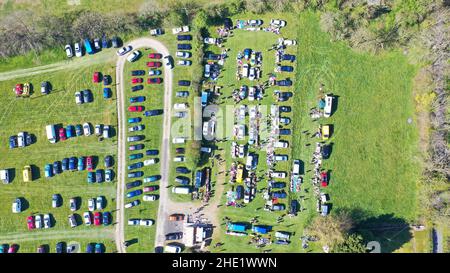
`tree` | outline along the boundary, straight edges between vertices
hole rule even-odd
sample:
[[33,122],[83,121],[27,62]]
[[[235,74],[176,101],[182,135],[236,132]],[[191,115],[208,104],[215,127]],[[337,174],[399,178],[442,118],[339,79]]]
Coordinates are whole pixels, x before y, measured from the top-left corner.
[[339,243],[334,247],[331,250],[332,253],[366,253],[367,251],[362,236],[358,234],[352,234],[348,236],[347,237],[343,243]]
[[167,27],[180,26],[184,24],[183,14],[182,16],[178,11],[173,10],[168,13],[164,20],[164,25]]
[[312,223],[310,227],[307,228],[307,232],[312,235],[318,237],[324,246],[328,246],[332,249],[336,245],[344,243],[348,235],[349,231],[353,228],[354,224],[353,220],[347,212],[341,212],[337,214],[332,214],[326,217],[316,217]]

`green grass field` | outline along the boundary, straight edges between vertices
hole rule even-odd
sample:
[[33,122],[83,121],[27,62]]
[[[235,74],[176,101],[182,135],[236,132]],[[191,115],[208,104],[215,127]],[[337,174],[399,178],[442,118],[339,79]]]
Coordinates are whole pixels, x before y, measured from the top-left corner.
[[[114,68],[109,64],[99,65],[33,76],[0,82],[0,99],[2,103],[0,107],[0,125],[2,129],[0,133],[0,168],[8,168],[15,169],[14,179],[10,185],[0,185],[0,202],[5,205],[0,209],[2,217],[0,225],[0,243],[15,243],[3,239],[18,236],[17,242],[23,251],[34,252],[38,245],[49,243],[52,252],[57,241],[79,241],[84,252],[86,242],[104,242],[107,252],[115,251],[113,232],[113,225],[108,227],[87,227],[82,225],[71,230],[67,218],[70,213],[68,202],[71,197],[81,197],[80,209],[74,213],[81,215],[87,209],[87,199],[91,197],[104,196],[107,200],[105,211],[115,212],[115,182],[88,185],[86,180],[87,172],[66,172],[49,179],[44,178],[44,165],[71,156],[94,156],[97,169],[103,169],[103,160],[106,155],[116,155],[117,145],[116,137],[101,141],[95,136],[81,136],[52,144],[46,139],[45,126],[49,124],[75,125],[89,122],[93,125],[98,124],[109,124],[116,128],[117,121],[115,101],[115,88],[113,88],[113,99],[103,100],[101,84],[93,84],[91,80],[93,71],[100,71],[113,77]],[[53,215],[55,226],[48,230],[27,230],[26,217],[37,213],[41,214],[49,213]],[[36,143],[24,148],[8,149],[8,137],[21,131],[26,131],[36,136]],[[15,83],[31,82],[34,87],[34,94],[28,99],[15,98],[12,88]],[[74,92],[89,88],[93,94],[94,100],[91,104],[75,105]],[[11,205],[15,197],[22,197],[28,202],[26,210],[19,214],[12,214]],[[22,172],[24,165],[33,165],[35,181],[23,183]],[[44,96],[40,94],[40,83],[45,80],[51,82],[53,90],[49,95]],[[63,207],[52,209],[51,198],[54,193],[62,194]]]

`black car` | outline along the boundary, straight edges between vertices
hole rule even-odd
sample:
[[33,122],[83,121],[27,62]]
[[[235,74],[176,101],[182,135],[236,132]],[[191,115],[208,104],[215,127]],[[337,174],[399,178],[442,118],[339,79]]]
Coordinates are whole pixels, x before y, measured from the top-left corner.
[[177,44],[177,49],[180,50],[191,50],[192,48],[191,44]]
[[84,90],[82,91],[83,97],[83,99],[85,103],[87,103],[91,102],[92,97],[91,95],[91,91],[89,90]]
[[176,154],[184,154],[185,153],[185,149],[183,148],[176,148]]
[[224,28],[227,29],[231,29],[233,28],[233,24],[231,19],[229,18],[225,18],[224,21]]
[[50,90],[50,83],[47,81],[45,81],[41,83],[41,93],[44,94],[48,94]]
[[128,173],[128,178],[135,178],[142,177],[144,174],[144,172],[140,171],[135,171],[137,172],[132,172]]
[[299,209],[298,210],[299,206],[299,205],[298,201],[294,199],[294,200],[291,201],[289,211],[290,214],[296,215]]
[[331,146],[329,145],[324,145],[322,148],[322,158],[324,159],[328,159],[330,157],[331,151]]
[[241,199],[244,197],[244,187],[240,185],[239,184],[236,188],[236,199],[240,200]]
[[186,40],[188,41],[192,40],[192,36],[190,35],[177,35],[177,39],[178,41],[182,41]]
[[56,253],[64,253],[66,248],[65,247],[65,243],[63,242],[58,242],[56,245]]
[[126,186],[127,189],[130,189],[141,186],[142,185],[142,181],[138,180],[135,180],[137,181],[127,183]]
[[111,77],[108,75],[104,75],[103,78],[103,85],[109,85],[111,81]]
[[279,101],[287,101],[291,96],[292,98],[293,93],[291,92],[279,92],[281,93],[277,93],[278,102]]
[[131,72],[131,76],[140,76],[145,75],[145,71],[143,70],[134,70]]
[[184,176],[178,176],[175,178],[175,182],[178,183],[182,184],[183,185],[188,185],[190,182],[189,178]]
[[191,82],[188,80],[179,80],[178,83],[179,86],[190,86]]
[[291,107],[289,106],[280,106],[279,109],[280,112],[291,112]]
[[159,153],[159,151],[157,150],[147,150],[146,153],[146,155],[152,156],[153,155],[158,155]]
[[60,174],[62,172],[61,167],[61,163],[59,161],[55,161],[53,164],[53,171],[54,175],[56,174]]
[[182,239],[183,235],[183,233],[181,232],[178,232],[174,233],[169,233],[165,235],[167,241],[168,240],[177,240]]
[[62,203],[62,198],[60,194],[53,194],[52,197],[52,207],[60,207]]
[[99,183],[103,182],[103,170],[96,170],[95,174],[96,178],[96,182]]
[[108,168],[112,167],[114,163],[113,162],[113,157],[109,155],[107,157],[106,155],[104,162],[105,162],[104,166],[107,168]]
[[132,92],[138,91],[143,89],[143,85],[135,85],[137,86],[133,86],[131,89]]
[[69,163],[69,159],[67,158],[63,158],[61,162],[62,171],[66,171],[69,170],[69,166],[68,168]]
[[190,170],[188,168],[184,167],[176,167],[176,173],[186,174],[190,172]]
[[112,45],[114,48],[118,48],[120,45],[118,37],[114,36],[112,39]]

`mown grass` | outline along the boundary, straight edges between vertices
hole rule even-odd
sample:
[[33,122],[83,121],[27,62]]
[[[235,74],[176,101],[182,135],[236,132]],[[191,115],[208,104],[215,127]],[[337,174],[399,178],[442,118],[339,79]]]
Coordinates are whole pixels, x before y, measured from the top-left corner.
[[[39,244],[52,243],[41,240],[40,236],[46,236],[47,232],[61,231],[61,233],[71,230],[67,218],[70,213],[68,201],[71,197],[81,197],[81,207],[76,213],[81,215],[87,208],[87,199],[91,197],[105,196],[107,200],[105,211],[115,212],[115,182],[88,185],[86,180],[87,172],[65,172],[50,179],[44,179],[44,165],[71,156],[94,156],[96,168],[103,169],[104,157],[108,155],[116,156],[117,142],[115,135],[112,139],[98,141],[96,136],[82,136],[50,144],[46,137],[45,126],[51,124],[75,125],[89,122],[93,125],[98,124],[109,124],[116,128],[117,122],[115,99],[115,89],[113,85],[113,99],[104,100],[102,94],[102,84],[92,84],[91,78],[94,71],[100,71],[105,74],[109,74],[114,78],[114,69],[110,63],[104,65],[100,65],[39,75],[0,82],[0,102],[0,125],[2,129],[0,133],[0,169],[7,168],[15,169],[15,177],[10,185],[0,185],[0,201],[3,205],[0,210],[2,217],[0,225],[0,237],[9,233],[35,234],[35,240],[20,243],[23,250],[29,250],[33,252]],[[38,213],[51,213],[55,220],[55,226],[48,230],[27,231],[26,217]],[[28,147],[9,150],[8,145],[8,137],[21,131],[26,131],[36,136],[37,142]],[[34,87],[34,94],[28,99],[15,98],[12,89],[15,83],[31,82]],[[75,105],[74,92],[89,88],[93,94],[94,100],[91,104]],[[24,197],[30,205],[24,212],[17,214],[11,213],[11,203],[17,197]],[[34,181],[25,183],[22,179],[22,170],[25,165],[35,165]],[[45,80],[51,82],[54,90],[48,95],[44,96],[40,95],[40,83]],[[53,209],[51,205],[51,198],[53,193],[60,193],[63,198],[63,207]],[[71,232],[91,230],[113,230],[113,225],[107,228],[81,225]],[[111,239],[97,239],[96,241],[106,243],[108,252],[115,251],[115,245],[110,243]],[[88,241],[96,242],[95,236],[91,238],[79,238],[84,243]],[[53,240],[66,241],[63,234]]]

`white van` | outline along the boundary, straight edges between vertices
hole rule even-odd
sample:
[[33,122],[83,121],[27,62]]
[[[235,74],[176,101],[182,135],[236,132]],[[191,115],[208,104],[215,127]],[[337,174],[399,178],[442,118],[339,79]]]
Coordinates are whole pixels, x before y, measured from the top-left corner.
[[174,137],[172,141],[173,144],[184,144],[186,140],[184,137]]
[[249,154],[247,157],[246,165],[246,169],[249,170],[253,169],[254,168],[253,164],[254,156]]
[[191,192],[191,188],[189,187],[183,187],[179,186],[177,187],[172,187],[172,193],[181,194],[189,194]]
[[51,144],[52,142],[52,144],[56,143],[56,137],[55,126],[53,125],[47,125],[46,127],[46,131],[47,137]]
[[166,245],[164,249],[165,252],[172,253],[180,253],[182,249],[181,248],[180,246],[172,245]]
[[324,116],[325,117],[330,117],[331,115],[333,100],[333,96],[326,95],[325,98]]

